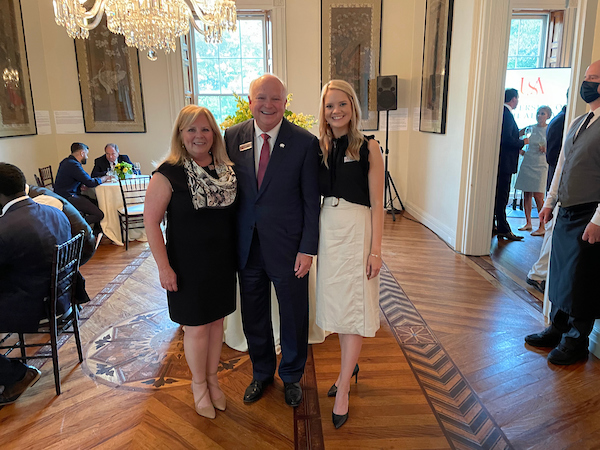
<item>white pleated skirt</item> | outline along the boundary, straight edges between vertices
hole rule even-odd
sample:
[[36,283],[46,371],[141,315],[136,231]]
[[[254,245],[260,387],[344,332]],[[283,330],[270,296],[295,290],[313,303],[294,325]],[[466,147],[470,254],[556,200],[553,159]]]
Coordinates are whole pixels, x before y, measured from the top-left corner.
[[320,229],[317,265],[316,308],[316,324],[325,331],[346,334],[356,334],[366,337],[374,337],[380,325],[379,304],[379,275],[368,281],[366,274],[366,266],[371,246],[371,211],[368,207],[332,197],[326,197],[323,203],[320,216]]

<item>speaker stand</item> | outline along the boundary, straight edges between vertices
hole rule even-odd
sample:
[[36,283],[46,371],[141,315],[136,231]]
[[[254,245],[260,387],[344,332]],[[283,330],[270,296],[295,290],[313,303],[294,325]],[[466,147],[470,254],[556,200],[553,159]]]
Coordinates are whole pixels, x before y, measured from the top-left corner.
[[[384,200],[384,208],[388,210],[388,214],[391,212],[394,222],[396,219],[396,213],[404,210],[404,207],[392,177],[388,169],[389,145],[388,147],[389,139],[389,110],[386,110],[386,126],[385,149],[385,177]],[[399,201],[401,209],[399,210],[394,207],[394,199]],[[392,188],[395,194],[395,197],[392,196]]]

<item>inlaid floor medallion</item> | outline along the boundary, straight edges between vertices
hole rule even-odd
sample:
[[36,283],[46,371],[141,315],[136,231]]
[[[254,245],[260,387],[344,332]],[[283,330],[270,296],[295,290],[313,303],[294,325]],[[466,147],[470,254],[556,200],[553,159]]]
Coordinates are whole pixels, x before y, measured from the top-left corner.
[[[85,351],[84,371],[98,382],[112,386],[135,390],[152,390],[189,385],[192,377],[184,355],[182,327],[170,320],[168,310],[166,308],[137,315],[112,326],[100,334],[90,342]],[[238,356],[230,360],[220,362],[219,374],[231,370],[244,361],[249,356]]]

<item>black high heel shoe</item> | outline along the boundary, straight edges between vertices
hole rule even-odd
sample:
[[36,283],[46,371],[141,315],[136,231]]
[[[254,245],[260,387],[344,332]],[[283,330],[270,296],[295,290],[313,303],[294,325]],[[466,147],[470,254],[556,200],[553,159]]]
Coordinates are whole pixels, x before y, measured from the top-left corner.
[[[338,429],[346,422],[349,416],[349,404],[348,407],[348,411],[346,414],[342,415],[338,415],[332,412],[332,421],[333,423],[335,428]],[[349,397],[349,392],[348,394],[348,399]]]
[[347,413],[344,415],[336,415],[336,414],[332,412],[332,420],[335,428],[338,429],[347,421],[349,414]]
[[[328,397],[335,397],[337,393],[337,387],[334,383],[329,390],[327,394]],[[357,363],[356,365],[351,376],[351,377],[354,376],[355,378],[355,384],[357,383],[357,379],[359,370],[359,366]],[[344,418],[344,422],[347,418],[347,416],[345,420]],[[337,417],[341,417],[343,416],[339,416]],[[335,419],[334,422],[335,424]]]

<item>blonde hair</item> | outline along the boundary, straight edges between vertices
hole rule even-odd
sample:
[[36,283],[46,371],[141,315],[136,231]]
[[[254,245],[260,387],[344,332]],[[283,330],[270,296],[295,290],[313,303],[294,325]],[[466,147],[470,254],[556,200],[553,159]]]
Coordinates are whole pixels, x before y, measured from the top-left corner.
[[172,135],[170,148],[163,162],[166,162],[175,165],[183,165],[186,159],[191,159],[181,139],[181,131],[195,122],[200,115],[204,115],[207,119],[210,127],[213,133],[213,143],[210,152],[212,153],[213,159],[215,165],[224,164],[229,165],[233,165],[226,152],[225,144],[219,128],[213,115],[207,108],[194,105],[186,105],[179,113],[174,125]]
[[364,136],[359,130],[361,119],[361,108],[355,91],[349,83],[343,80],[331,80],[322,89],[319,112],[319,140],[323,161],[328,168],[328,156],[332,146],[333,138],[333,133],[331,128],[325,118],[325,98],[329,90],[339,90],[348,96],[352,107],[352,115],[349,123],[348,136],[348,147],[346,151],[346,155],[357,161],[360,159],[360,148],[364,140]]
[[539,113],[540,110],[545,110],[547,114],[548,117],[547,120],[551,118],[553,114],[553,113],[552,109],[548,106],[547,105],[543,105],[539,107],[536,112],[536,117],[538,112]]

